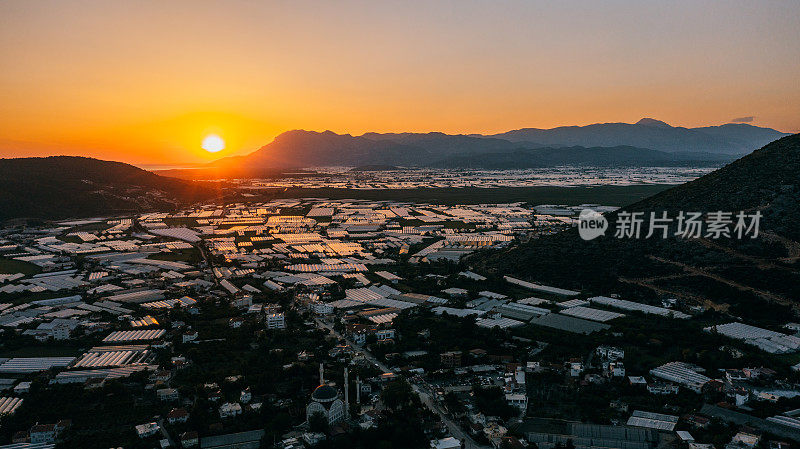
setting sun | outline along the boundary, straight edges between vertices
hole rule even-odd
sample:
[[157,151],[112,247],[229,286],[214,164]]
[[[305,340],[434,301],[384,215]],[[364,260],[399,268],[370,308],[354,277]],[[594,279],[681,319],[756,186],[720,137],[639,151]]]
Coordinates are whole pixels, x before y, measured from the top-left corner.
[[205,150],[212,153],[221,151],[225,148],[225,144],[224,140],[220,137],[212,134],[205,137],[202,143],[201,147]]

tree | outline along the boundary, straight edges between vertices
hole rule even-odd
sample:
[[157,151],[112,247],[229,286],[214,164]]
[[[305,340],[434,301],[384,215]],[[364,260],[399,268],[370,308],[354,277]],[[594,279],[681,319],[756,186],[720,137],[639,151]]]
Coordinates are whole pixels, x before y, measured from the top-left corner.
[[388,408],[395,410],[401,409],[412,402],[413,395],[411,387],[404,379],[399,379],[386,386],[381,393],[381,399]]
[[488,416],[497,416],[504,420],[508,419],[516,414],[516,409],[506,401],[502,390],[498,387],[489,387],[487,388],[478,388],[474,390],[474,396],[476,405],[481,412]]

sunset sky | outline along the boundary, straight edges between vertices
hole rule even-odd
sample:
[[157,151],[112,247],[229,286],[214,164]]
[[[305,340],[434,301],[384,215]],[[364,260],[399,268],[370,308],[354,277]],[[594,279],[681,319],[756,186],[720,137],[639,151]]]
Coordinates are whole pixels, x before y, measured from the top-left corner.
[[[754,116],[753,124],[790,132],[800,132],[800,1],[783,1],[409,1],[127,1],[0,1],[0,157],[73,154],[144,164],[196,163],[253,151],[284,131],[296,128],[358,134],[368,131],[441,131],[449,133],[494,133],[522,127],[548,127],[606,122],[633,122],[649,116],[682,126],[720,125],[738,117]],[[219,134],[227,146],[213,154],[200,148],[207,134]]]

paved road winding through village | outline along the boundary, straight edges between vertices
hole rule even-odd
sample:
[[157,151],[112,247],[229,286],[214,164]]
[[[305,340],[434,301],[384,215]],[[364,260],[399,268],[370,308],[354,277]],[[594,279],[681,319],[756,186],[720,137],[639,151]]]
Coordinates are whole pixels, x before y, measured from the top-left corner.
[[[420,399],[427,408],[439,415],[440,419],[444,422],[452,436],[464,442],[465,449],[483,449],[489,447],[480,445],[473,440],[461,427],[449,417],[447,413],[436,404],[432,396],[425,387],[418,384],[409,379],[409,382],[414,392],[419,395]],[[384,372],[391,372],[389,368],[366,350],[345,337],[333,329],[332,325],[325,322],[320,319],[314,319],[317,326],[327,331],[338,338],[343,340],[354,349],[362,353],[367,359],[373,363]]]

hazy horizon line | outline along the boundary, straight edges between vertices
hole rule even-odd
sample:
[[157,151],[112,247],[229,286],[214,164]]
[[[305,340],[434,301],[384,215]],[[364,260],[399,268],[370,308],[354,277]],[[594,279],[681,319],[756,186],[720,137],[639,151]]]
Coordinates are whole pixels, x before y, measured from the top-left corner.
[[[593,125],[612,124],[626,124],[633,125],[637,122],[613,121],[601,121],[578,125],[567,124],[550,127],[525,126],[498,132],[464,132],[454,133],[434,130],[420,131],[384,130],[376,131],[366,131],[359,133],[317,128],[313,129],[298,127],[287,129],[278,133],[266,142],[260,145],[234,151],[213,159],[202,161],[177,161],[169,163],[165,162],[145,161],[123,158],[111,158],[95,153],[115,150],[104,145],[94,146],[71,146],[67,144],[28,141],[9,139],[0,139],[0,159],[9,159],[64,156],[76,156],[108,161],[122,162],[142,168],[151,167],[165,167],[165,169],[192,168],[212,163],[221,159],[230,157],[245,156],[271,143],[280,135],[293,131],[313,132],[317,133],[330,132],[340,135],[347,135],[359,137],[369,134],[423,134],[438,133],[454,136],[490,136],[523,129],[532,129],[549,130],[566,127],[584,127]],[[730,125],[746,125],[759,128],[770,129],[786,134],[800,134],[800,130],[785,131],[766,125],[755,124],[751,122],[737,122],[732,120],[719,124],[705,124],[692,126],[674,125],[662,120],[651,117],[642,117],[642,119],[651,119],[661,121],[673,128],[693,129],[706,127]],[[31,155],[9,156],[3,152],[26,151],[26,146],[31,146]],[[85,152],[88,154],[75,154],[78,152]]]

